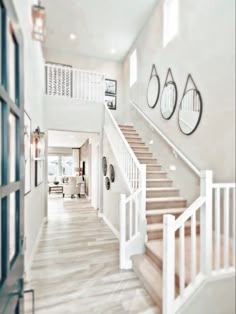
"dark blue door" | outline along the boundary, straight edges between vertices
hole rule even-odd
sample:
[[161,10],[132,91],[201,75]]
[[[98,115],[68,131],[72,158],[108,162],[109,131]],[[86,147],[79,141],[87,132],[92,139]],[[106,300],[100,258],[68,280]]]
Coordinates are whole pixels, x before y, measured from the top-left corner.
[[22,250],[23,228],[24,175],[23,140],[23,82],[22,59],[22,40],[21,33],[13,5],[11,0],[0,0],[0,313],[12,314],[19,313],[23,313],[23,267],[24,263]]

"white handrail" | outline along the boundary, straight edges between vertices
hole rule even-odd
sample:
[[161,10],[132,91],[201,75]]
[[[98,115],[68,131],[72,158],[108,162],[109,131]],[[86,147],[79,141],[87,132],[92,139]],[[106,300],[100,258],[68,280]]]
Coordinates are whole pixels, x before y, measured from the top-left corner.
[[140,114],[148,123],[164,140],[176,153],[193,171],[196,175],[200,177],[201,173],[199,169],[182,153],[168,137],[154,124],[140,108],[132,101],[130,101],[132,105]]
[[146,165],[140,163],[127,141],[111,112],[108,108],[106,104],[104,104],[104,130],[119,168],[128,187],[130,192],[129,196],[121,195],[120,202],[120,269],[129,269],[132,267],[131,256],[135,254],[142,254],[145,248],[146,232],[146,224],[147,226],[146,217]]
[[194,213],[198,209],[205,203],[206,199],[206,198],[201,196],[193,202],[179,217],[175,220],[175,231],[179,229],[181,225],[183,225]]
[[133,151],[127,141],[120,129],[116,121],[108,108],[106,104],[104,104],[105,110],[109,116],[113,123],[113,124],[121,138],[124,143],[124,144],[126,147],[126,148],[132,157],[132,158],[135,162],[136,166],[141,170],[141,165]]

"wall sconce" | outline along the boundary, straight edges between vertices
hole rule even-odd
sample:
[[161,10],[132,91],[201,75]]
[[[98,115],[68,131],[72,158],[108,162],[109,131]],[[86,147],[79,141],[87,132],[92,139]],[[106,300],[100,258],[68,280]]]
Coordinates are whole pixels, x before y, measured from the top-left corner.
[[35,148],[35,160],[44,160],[45,158],[45,133],[41,132],[39,127],[37,127],[33,133],[33,136]]
[[45,40],[46,28],[46,17],[45,8],[41,6],[40,0],[38,4],[39,5],[33,5],[32,8],[32,14],[33,26],[32,35],[35,40],[43,42]]

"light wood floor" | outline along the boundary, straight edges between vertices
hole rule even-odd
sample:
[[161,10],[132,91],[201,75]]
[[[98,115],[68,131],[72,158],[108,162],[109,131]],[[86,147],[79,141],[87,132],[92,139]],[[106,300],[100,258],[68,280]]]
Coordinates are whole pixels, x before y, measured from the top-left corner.
[[[118,241],[102,219],[98,218],[96,212],[86,199],[67,199],[63,201],[61,197],[52,195],[49,201],[49,213],[48,222],[45,226],[42,235],[32,266],[30,281],[25,288],[34,288],[36,296],[36,314],[99,313],[141,313],[150,314],[159,312],[137,278],[133,271],[120,271],[118,258],[119,252]],[[27,296],[25,304],[25,313],[32,313],[30,300]]]

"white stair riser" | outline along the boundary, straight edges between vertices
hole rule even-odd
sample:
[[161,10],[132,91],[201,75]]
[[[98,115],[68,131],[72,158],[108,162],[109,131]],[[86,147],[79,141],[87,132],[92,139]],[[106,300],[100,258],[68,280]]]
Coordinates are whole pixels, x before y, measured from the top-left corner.
[[[161,223],[163,223],[163,216],[165,215],[148,215],[146,216],[147,222],[148,224]],[[174,214],[171,215],[173,215],[177,218],[180,214],[178,213]]]
[[142,140],[141,138],[126,138],[126,139],[129,144],[133,144],[131,143],[136,144],[141,144],[145,145]]
[[[154,230],[152,231],[148,230],[147,232],[148,236],[148,240],[155,240],[162,239],[163,237],[163,230],[161,229],[159,230]],[[191,230],[190,226],[186,226],[185,229],[185,236],[190,236],[191,234]],[[198,234],[200,232],[200,228],[198,225],[196,229],[197,231]],[[177,230],[176,235],[177,238],[179,236],[179,232]]]
[[146,197],[148,198],[165,197],[170,197],[179,196],[179,190],[164,190],[162,191],[147,191],[146,193]]
[[147,165],[147,171],[161,171],[162,167],[161,165]]
[[157,160],[156,159],[144,158],[138,158],[141,164],[152,164],[157,163]]
[[167,178],[167,173],[159,172],[161,173],[148,173],[147,171],[147,179],[163,179]]
[[139,157],[144,158],[144,157],[147,158],[152,158],[153,156],[153,154],[149,152],[135,152],[135,156],[136,154],[137,158],[141,158]]
[[139,147],[132,147],[132,149],[134,152],[135,153],[140,153],[141,151],[141,153],[145,152],[149,152],[149,150],[146,146],[143,146]]
[[153,188],[157,187],[155,188],[162,187],[171,187],[172,185],[172,181],[147,181],[146,185],[148,189],[149,188]]

